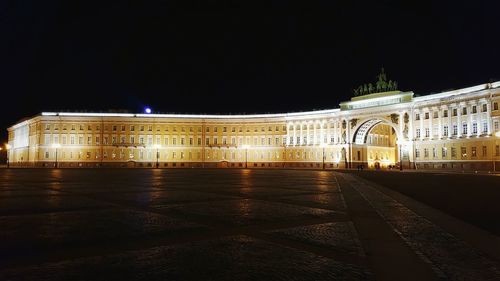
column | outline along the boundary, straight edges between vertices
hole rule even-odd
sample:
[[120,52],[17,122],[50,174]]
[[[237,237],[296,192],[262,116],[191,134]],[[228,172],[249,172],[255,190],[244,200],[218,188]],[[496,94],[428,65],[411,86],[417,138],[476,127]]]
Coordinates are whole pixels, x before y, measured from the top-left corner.
[[[468,116],[467,119],[467,137],[470,137],[472,134],[472,111],[470,106],[466,105],[467,109]],[[479,133],[479,130],[478,131]]]
[[431,107],[429,111],[429,139],[432,140],[433,138],[433,108]]
[[298,145],[302,145],[304,143],[303,138],[303,124],[302,122],[298,123],[300,124],[300,139]]
[[452,134],[452,108],[448,105],[446,105],[446,106],[448,113],[448,139],[450,139]]
[[488,100],[487,105],[487,110],[486,115],[488,128],[487,129],[487,134],[490,135],[492,134],[492,125],[491,108],[491,100]]
[[438,139],[441,139],[442,137],[442,126],[443,128],[442,121],[442,111],[443,111],[442,107],[439,107],[438,110]]
[[459,103],[457,106],[457,138],[461,137],[462,133],[461,115],[461,107]]
[[422,141],[424,138],[425,133],[423,123],[423,121],[425,117],[425,113],[423,111],[419,111],[420,117],[419,127],[420,131],[420,140]]
[[403,135],[404,125],[404,114],[403,112],[399,112],[399,127],[400,135],[402,139],[399,141],[403,141],[403,137],[404,133]]

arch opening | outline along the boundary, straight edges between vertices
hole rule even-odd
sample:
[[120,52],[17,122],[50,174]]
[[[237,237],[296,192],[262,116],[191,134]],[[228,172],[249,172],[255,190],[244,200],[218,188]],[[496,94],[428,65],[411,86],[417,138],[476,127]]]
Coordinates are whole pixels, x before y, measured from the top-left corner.
[[399,168],[400,162],[400,151],[398,151],[398,143],[399,135],[395,126],[383,119],[370,119],[361,124],[357,129],[353,137],[353,140],[356,151],[356,155],[352,155],[359,164],[359,165],[373,169],[395,169]]

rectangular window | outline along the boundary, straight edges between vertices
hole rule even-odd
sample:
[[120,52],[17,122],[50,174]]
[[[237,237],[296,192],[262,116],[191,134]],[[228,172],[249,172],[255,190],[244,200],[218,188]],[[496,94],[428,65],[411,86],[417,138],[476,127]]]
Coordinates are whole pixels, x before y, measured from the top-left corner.
[[457,152],[455,147],[452,147],[451,150],[451,156],[452,158],[456,158],[457,156]]
[[483,104],[482,107],[482,112],[487,112],[487,104]]
[[485,134],[488,132],[488,123],[485,119],[483,122],[482,129],[482,133]]
[[429,138],[428,137],[430,136],[430,132],[429,128],[425,128],[425,137]]
[[444,136],[448,136],[449,130],[448,132],[448,127],[446,124],[443,128],[443,134]]
[[453,134],[455,137],[458,133],[458,126],[457,125],[453,125]]
[[420,138],[421,134],[420,129],[416,129],[416,137],[419,138]]
[[466,147],[461,147],[461,156],[462,158],[466,158],[467,156],[467,154]]
[[487,156],[487,147],[486,146],[482,146],[482,156],[485,157]]
[[472,106],[472,112],[473,114],[477,113],[477,106],[473,105],[475,106]]
[[443,117],[448,117],[448,110],[444,110],[443,113]]
[[424,148],[424,157],[427,158],[429,157],[429,152],[428,148]]
[[425,119],[429,119],[429,112],[425,112]]
[[471,152],[472,157],[476,157],[477,156],[477,152],[476,147],[472,147],[472,154]]
[[442,147],[442,158],[448,157],[447,156],[447,148],[446,147]]
[[437,158],[437,149],[434,147],[432,148],[433,158]]
[[455,116],[453,117],[457,116],[457,110],[455,107],[452,111],[452,116]]
[[498,108],[498,104],[499,103],[495,102],[493,104],[493,110],[498,110],[499,106]]
[[438,111],[434,111],[433,114],[433,118],[438,118]]
[[466,135],[468,130],[467,131],[468,127],[467,129],[467,123],[463,123],[462,126],[462,134],[465,135]]
[[417,149],[415,149],[415,154],[416,158],[420,158],[420,151],[417,147]]
[[473,134],[477,134],[477,123],[474,122],[472,125],[472,132]]
[[495,148],[495,154],[496,156],[500,156],[500,145],[496,145]]
[[462,110],[462,115],[467,115],[467,107],[463,107]]

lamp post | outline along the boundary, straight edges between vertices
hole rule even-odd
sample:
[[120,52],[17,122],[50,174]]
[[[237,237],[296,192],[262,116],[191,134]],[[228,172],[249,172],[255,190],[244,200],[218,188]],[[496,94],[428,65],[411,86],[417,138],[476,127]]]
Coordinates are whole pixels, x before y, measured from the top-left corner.
[[324,144],[321,144],[322,150],[322,168],[324,171],[325,167],[325,157],[326,159],[325,155],[326,157],[325,152],[326,144],[322,143]]
[[159,150],[161,147],[161,145],[157,144],[155,145],[154,146],[155,150],[156,148],[156,167],[158,170],[159,166]]
[[55,150],[55,168],[58,168],[58,148],[62,147],[61,146],[59,143],[56,143],[52,144],[52,146]]
[[9,161],[9,155],[10,151],[9,151],[11,147],[9,144],[5,144],[6,150],[6,154],[7,152],[6,157],[7,167],[8,169],[10,164]]
[[241,147],[245,149],[245,167],[246,169],[248,165],[246,164],[248,164],[247,160],[248,162],[248,148],[251,146],[247,145],[244,145]]

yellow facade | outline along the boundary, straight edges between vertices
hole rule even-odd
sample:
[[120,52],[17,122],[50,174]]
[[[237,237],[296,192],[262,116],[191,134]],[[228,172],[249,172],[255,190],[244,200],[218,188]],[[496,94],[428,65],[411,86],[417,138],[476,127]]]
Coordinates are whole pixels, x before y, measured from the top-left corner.
[[421,169],[475,169],[496,170],[496,162],[500,160],[499,154],[500,136],[499,121],[500,83],[496,82],[444,93],[413,98],[413,93],[396,91],[355,98],[348,102],[342,103],[339,109],[294,113],[253,115],[199,115],[96,113],[44,113],[19,123],[9,128],[9,165],[19,167],[132,167],[202,167],[345,168],[355,168],[361,165],[367,168],[383,168],[398,166]]

